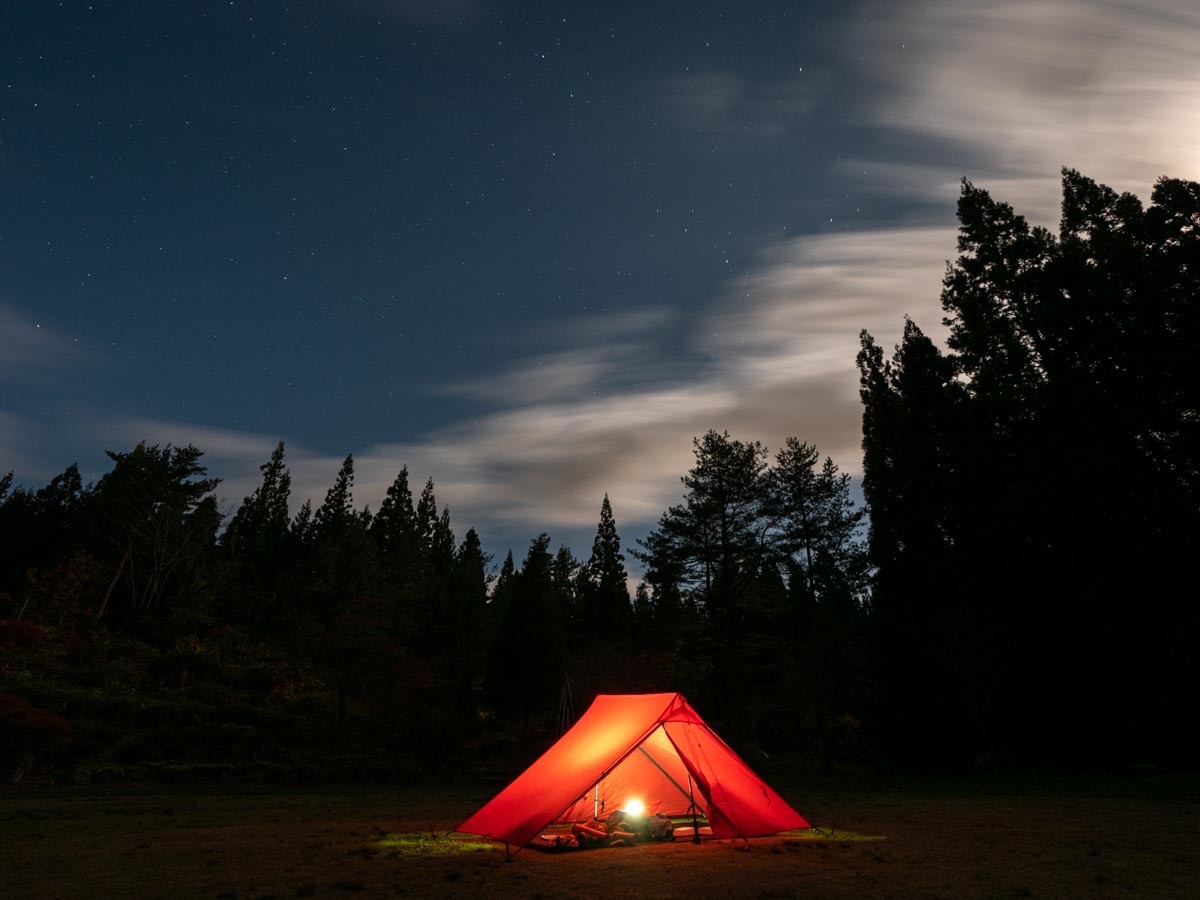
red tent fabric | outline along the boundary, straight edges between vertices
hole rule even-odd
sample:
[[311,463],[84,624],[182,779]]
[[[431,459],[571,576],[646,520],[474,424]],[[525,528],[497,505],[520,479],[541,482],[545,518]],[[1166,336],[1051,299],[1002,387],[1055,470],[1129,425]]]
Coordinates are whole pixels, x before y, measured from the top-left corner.
[[632,798],[667,815],[686,815],[693,797],[699,813],[707,817],[715,838],[751,837],[808,827],[808,823],[770,788],[705,723],[680,693],[599,695],[579,721],[523,773],[456,830],[523,846],[550,823],[591,820],[594,809],[616,810]]

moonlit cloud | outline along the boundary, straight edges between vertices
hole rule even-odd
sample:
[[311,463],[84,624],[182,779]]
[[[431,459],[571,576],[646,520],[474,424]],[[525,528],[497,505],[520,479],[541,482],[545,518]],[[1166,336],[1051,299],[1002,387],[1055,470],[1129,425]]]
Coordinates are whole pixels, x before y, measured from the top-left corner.
[[882,229],[834,235],[801,237],[772,244],[763,252],[758,266],[723,298],[722,309],[711,318],[706,346],[716,353],[729,354],[738,380],[752,388],[796,383],[833,374],[853,374],[860,329],[885,334],[896,332],[902,315],[908,314],[923,321],[940,318],[939,288],[945,261],[953,253],[955,234],[951,227],[941,226]]
[[990,4],[965,4],[948,0],[923,0],[911,3],[874,5],[850,40],[871,63],[878,89],[861,113],[869,124],[907,132],[926,142],[940,142],[942,158],[957,156],[970,169],[956,174],[982,177],[995,192],[1038,221],[1057,222],[1059,168],[1069,166],[1114,187],[1144,194],[1156,178],[1163,175],[1196,178],[1200,173],[1200,55],[1196,51],[1196,36],[1200,31],[1200,7],[1188,0],[1025,0]]

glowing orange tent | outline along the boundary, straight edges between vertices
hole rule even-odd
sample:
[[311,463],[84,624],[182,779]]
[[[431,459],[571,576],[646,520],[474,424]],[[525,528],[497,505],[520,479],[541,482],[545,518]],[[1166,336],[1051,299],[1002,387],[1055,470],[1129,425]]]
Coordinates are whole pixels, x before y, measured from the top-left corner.
[[755,774],[744,761],[711,730],[680,693],[599,695],[583,716],[551,748],[487,804],[455,830],[480,835],[521,847],[551,823],[576,822],[591,819],[595,810],[616,810],[634,798],[668,816],[688,816],[693,799],[699,814],[706,817],[715,838],[751,837],[808,827],[808,823]]

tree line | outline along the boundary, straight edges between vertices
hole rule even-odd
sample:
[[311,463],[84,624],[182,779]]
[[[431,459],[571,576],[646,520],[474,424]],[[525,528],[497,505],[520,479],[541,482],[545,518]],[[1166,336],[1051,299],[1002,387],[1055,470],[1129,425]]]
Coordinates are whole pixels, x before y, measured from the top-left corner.
[[[1200,185],[1163,178],[1149,206],[1066,170],[1060,233],[1034,227],[967,181],[959,202],[959,255],[945,275],[942,299],[950,338],[943,350],[910,320],[891,355],[864,331],[860,355],[865,505],[854,503],[851,479],[812,445],[791,437],[776,451],[715,429],[697,438],[681,496],[643,540],[625,548],[606,495],[587,560],[537,534],[519,563],[510,552],[496,569],[473,529],[459,540],[430,480],[416,493],[402,468],[376,510],[355,506],[353,457],[347,457],[320,505],[294,505],[283,443],[262,466],[259,486],[223,521],[200,449],[145,444],[109,455],[113,468],[89,485],[73,465],[37,490],[0,482],[0,763],[21,773],[46,764],[72,768],[81,779],[129,775],[403,778],[507,768],[544,748],[600,692],[683,690],[728,740],[748,755],[792,753],[820,766],[877,762],[956,767],[1002,762],[1070,765],[1189,764],[1190,698],[1198,682],[1195,553],[1200,536],[1197,288],[1200,284]],[[630,596],[626,552],[639,562],[645,577]]]
[[[518,565],[510,551],[495,575],[473,528],[458,542],[431,480],[415,495],[402,468],[376,511],[353,504],[354,459],[347,457],[319,507],[305,502],[294,515],[283,442],[262,466],[260,483],[224,524],[199,448],[140,444],[129,452],[109,452],[113,469],[86,486],[74,465],[37,491],[1,485],[0,540],[6,549],[0,574],[7,713],[14,726],[10,757],[65,752],[63,729],[73,729],[77,750],[106,770],[150,764],[242,764],[306,756],[316,765],[340,758],[378,775],[378,759],[434,770],[467,753],[480,761],[530,753],[569,726],[596,693],[686,689],[723,711],[735,736],[770,742],[799,741],[807,731],[826,732],[836,702],[803,682],[792,636],[822,603],[849,621],[860,616],[867,586],[865,560],[846,474],[794,439],[768,468],[764,448],[712,431],[696,442],[697,466],[684,481],[688,494],[635,552],[651,568],[632,599],[623,549],[609,497],[603,497],[592,551],[585,561],[540,533]],[[792,666],[790,677],[759,690],[761,679]]]

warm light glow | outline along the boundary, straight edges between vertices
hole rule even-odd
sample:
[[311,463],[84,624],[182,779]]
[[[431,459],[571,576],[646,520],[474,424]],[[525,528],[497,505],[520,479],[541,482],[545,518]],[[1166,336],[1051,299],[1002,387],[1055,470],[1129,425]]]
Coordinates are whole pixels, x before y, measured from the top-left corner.
[[643,803],[639,800],[635,799],[629,799],[625,805],[625,811],[632,816],[640,816],[644,811]]

